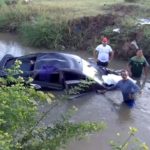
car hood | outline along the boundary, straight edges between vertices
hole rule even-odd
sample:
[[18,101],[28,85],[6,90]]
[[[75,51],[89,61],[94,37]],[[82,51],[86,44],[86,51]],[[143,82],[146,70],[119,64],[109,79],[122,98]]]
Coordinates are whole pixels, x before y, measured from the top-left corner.
[[83,68],[82,73],[86,76],[93,80],[101,85],[103,83],[101,79],[103,79],[100,77],[102,77],[99,71],[93,66],[88,62],[86,60],[82,59],[82,64]]

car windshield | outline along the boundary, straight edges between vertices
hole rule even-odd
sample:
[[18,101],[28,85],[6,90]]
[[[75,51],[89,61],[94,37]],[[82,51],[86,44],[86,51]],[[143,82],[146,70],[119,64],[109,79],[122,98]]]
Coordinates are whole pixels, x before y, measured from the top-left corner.
[[38,70],[44,70],[42,69],[46,70],[50,70],[48,69],[52,70],[50,69],[54,68],[60,69],[65,68],[69,68],[69,65],[66,61],[57,59],[42,59],[44,60],[40,60],[36,61],[35,66],[35,68],[33,69]]
[[78,58],[76,57],[71,56],[73,55],[69,55],[61,53],[49,53],[51,54],[47,54],[43,56],[38,57],[38,58],[35,63],[34,70],[40,70],[46,68],[50,68],[54,67],[60,70],[67,70],[65,69],[71,70],[75,70],[79,72],[82,72],[82,60],[79,56]]

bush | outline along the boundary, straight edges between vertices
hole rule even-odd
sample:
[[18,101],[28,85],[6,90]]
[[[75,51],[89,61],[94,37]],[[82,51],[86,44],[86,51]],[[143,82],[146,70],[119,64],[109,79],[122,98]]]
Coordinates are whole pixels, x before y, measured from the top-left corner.
[[31,150],[35,150],[48,149],[55,150],[59,147],[63,146],[70,138],[75,137],[80,137],[89,133],[99,131],[104,128],[104,123],[89,123],[91,122],[73,123],[69,122],[69,118],[72,114],[72,111],[68,111],[68,114],[62,116],[60,120],[47,126],[41,126],[39,125],[50,111],[54,107],[50,107],[47,111],[42,113],[38,112],[39,104],[44,100],[48,99],[47,101],[50,102],[54,95],[50,94],[47,95],[40,91],[36,91],[32,86],[26,85],[24,80],[20,76],[16,79],[13,75],[23,72],[19,70],[21,63],[18,61],[16,61],[16,65],[11,68],[12,69],[7,69],[7,78],[0,78],[0,104],[1,102],[0,109],[0,149],[5,150],[20,149],[25,150],[29,149]]
[[28,6],[23,6],[19,4],[18,3],[15,7],[11,6],[8,6],[4,5],[0,10],[0,31],[3,31],[16,32],[22,23],[23,22],[28,22],[26,21],[30,22],[32,17],[33,18],[34,18],[33,15],[35,16],[36,14],[37,13],[31,10],[33,9]]
[[149,53],[150,55],[150,47],[149,42],[150,44],[150,26],[148,25],[149,26],[144,26],[142,30],[143,31],[140,31],[142,35],[141,34],[141,38],[139,42],[140,47],[143,49],[144,53],[146,56],[150,56]]
[[[119,142],[110,141],[110,144],[112,148],[112,150],[125,150],[134,149],[145,150],[149,150],[149,148],[145,142],[142,142],[139,138],[135,137],[135,135],[138,131],[138,129],[133,127],[129,127],[128,137],[126,138],[122,144],[120,143],[122,142],[117,141]],[[117,133],[117,135],[120,139],[121,137],[120,133]]]
[[49,21],[42,20],[38,20],[34,23],[31,23],[33,24],[27,22],[22,24],[21,28],[20,29],[21,36],[23,40],[26,44],[37,47],[55,48],[59,47],[60,44],[62,40],[62,36],[64,31],[65,25],[66,24],[60,23],[53,23]]

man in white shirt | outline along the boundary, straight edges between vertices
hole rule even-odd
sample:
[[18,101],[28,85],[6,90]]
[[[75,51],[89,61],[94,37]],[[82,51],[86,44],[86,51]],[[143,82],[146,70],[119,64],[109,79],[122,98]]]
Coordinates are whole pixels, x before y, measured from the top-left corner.
[[107,67],[109,63],[109,61],[111,61],[113,59],[114,53],[111,47],[111,46],[108,45],[108,40],[105,36],[102,40],[102,44],[98,45],[94,51],[94,56],[96,60],[98,66],[100,66]]

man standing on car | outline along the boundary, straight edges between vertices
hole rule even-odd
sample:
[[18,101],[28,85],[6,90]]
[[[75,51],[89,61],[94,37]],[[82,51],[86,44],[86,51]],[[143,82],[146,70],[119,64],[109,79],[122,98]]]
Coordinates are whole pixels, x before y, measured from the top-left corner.
[[109,61],[111,61],[113,59],[114,53],[110,45],[108,45],[108,39],[105,37],[103,37],[102,40],[102,44],[98,45],[94,51],[93,53],[94,55],[94,59],[95,57],[98,66],[107,67],[109,63]]

